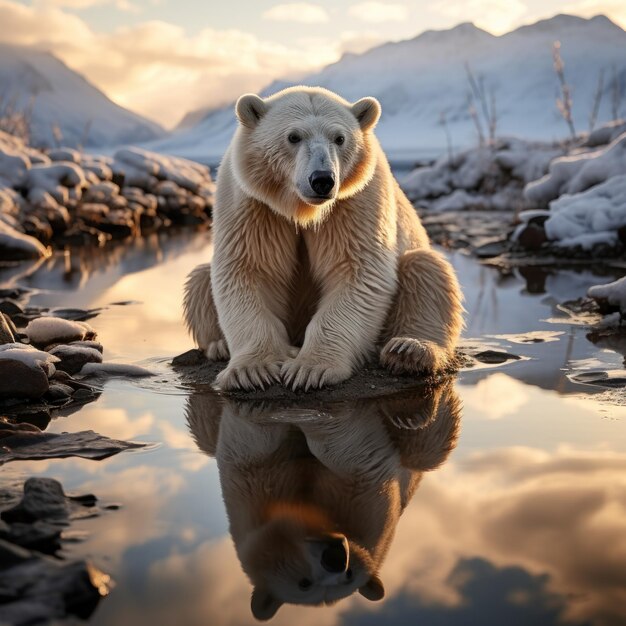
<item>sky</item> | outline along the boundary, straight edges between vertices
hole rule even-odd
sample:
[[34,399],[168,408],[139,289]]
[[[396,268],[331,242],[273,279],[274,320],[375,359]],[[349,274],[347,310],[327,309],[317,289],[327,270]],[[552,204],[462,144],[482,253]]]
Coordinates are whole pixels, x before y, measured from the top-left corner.
[[339,59],[344,52],[361,52],[380,43],[411,38],[428,29],[447,29],[467,20],[498,36],[518,26],[563,12],[588,17],[602,13],[626,29],[626,2],[622,0],[441,0],[393,0],[389,2],[349,0],[317,0],[313,2],[281,2],[277,0],[57,0],[0,0],[0,42],[34,46],[54,53],[70,67],[78,71],[118,103],[172,128],[186,113],[199,108],[226,104],[245,91],[257,91],[276,78],[296,79]]

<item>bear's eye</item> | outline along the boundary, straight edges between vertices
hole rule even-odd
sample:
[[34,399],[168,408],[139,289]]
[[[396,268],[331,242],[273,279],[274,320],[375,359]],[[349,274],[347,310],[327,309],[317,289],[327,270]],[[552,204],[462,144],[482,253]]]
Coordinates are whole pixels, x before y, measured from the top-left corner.
[[343,145],[345,141],[345,137],[342,135],[338,135],[334,140],[336,145]]
[[304,590],[308,589],[312,586],[312,582],[309,578],[304,578],[299,581],[298,585],[300,589]]
[[290,143],[294,144],[298,143],[302,140],[301,139],[300,135],[294,132],[293,132],[289,134],[288,139]]

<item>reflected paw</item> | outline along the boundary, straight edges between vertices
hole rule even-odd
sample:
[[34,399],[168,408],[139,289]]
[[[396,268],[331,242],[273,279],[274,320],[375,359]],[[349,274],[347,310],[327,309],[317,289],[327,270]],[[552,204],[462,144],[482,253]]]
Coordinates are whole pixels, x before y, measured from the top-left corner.
[[224,361],[230,358],[228,347],[224,339],[219,340],[209,342],[205,351],[206,356],[208,360],[213,361]]
[[293,390],[304,389],[305,391],[339,383],[350,377],[352,373],[351,368],[343,366],[332,365],[313,360],[296,359],[288,359],[283,365],[281,369],[281,376],[284,385]]
[[408,337],[393,337],[383,348],[380,355],[380,364],[394,374],[430,374],[440,371],[445,365],[447,360],[445,351],[439,346],[432,342]]

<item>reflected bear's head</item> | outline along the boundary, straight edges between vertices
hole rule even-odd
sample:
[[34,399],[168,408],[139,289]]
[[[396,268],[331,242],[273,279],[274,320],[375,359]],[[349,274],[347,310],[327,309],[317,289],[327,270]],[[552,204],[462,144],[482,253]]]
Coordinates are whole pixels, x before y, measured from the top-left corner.
[[457,442],[461,406],[450,382],[433,389],[333,406],[327,413],[303,408],[288,410],[225,399],[221,405],[203,395],[191,396],[188,405],[188,423],[200,448],[217,459],[230,530],[241,565],[253,584],[251,607],[256,619],[269,620],[284,603],[314,605],[331,604],[356,592],[371,600],[381,600],[385,593],[379,572],[394,535],[400,515],[416,489],[424,472],[441,465]]

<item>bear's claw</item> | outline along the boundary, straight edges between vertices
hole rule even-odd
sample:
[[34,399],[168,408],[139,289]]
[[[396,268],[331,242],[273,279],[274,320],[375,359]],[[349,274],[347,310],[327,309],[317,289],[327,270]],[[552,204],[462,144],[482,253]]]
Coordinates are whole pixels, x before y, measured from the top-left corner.
[[401,374],[406,373],[410,374],[433,373],[439,371],[444,366],[446,358],[444,350],[432,342],[409,337],[394,337],[387,342],[380,354],[380,364],[395,374]]
[[230,365],[217,375],[215,383],[218,388],[225,391],[230,390],[244,390],[251,391],[257,389],[264,389],[276,382],[280,382],[280,367],[278,363],[270,363],[268,364],[258,363],[247,365]]
[[317,361],[310,363],[296,359],[290,359],[283,364],[281,371],[281,376],[284,385],[293,390],[303,389],[307,391],[338,383],[349,378],[352,372],[349,368],[338,367],[321,364]]

